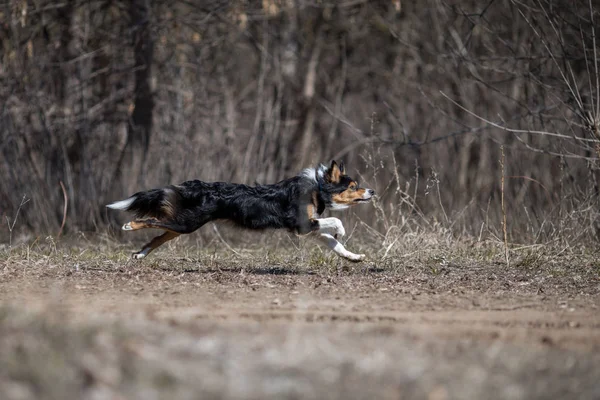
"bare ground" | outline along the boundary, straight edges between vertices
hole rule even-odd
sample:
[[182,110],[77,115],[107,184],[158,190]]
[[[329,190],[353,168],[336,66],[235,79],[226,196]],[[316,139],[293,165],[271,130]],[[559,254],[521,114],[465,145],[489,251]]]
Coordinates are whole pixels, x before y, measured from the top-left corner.
[[335,261],[329,267],[293,258],[243,257],[226,258],[178,256],[166,252],[144,262],[130,263],[123,254],[110,259],[70,251],[47,256],[24,254],[4,258],[0,268],[0,399],[120,399],[303,398],[316,399],[381,398],[473,399],[600,398],[600,275],[594,256],[581,258],[565,255],[533,265],[529,253],[511,268],[496,262],[470,261],[463,257],[454,262],[428,263],[416,258],[398,263],[385,261],[348,265]]

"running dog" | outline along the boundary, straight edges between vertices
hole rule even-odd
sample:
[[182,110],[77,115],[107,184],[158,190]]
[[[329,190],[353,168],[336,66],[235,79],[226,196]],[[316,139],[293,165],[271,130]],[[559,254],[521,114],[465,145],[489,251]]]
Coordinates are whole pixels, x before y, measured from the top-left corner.
[[362,261],[366,255],[349,252],[337,239],[345,236],[345,230],[339,218],[319,218],[326,209],[341,210],[357,204],[369,202],[375,193],[372,189],[361,188],[358,182],[346,175],[344,164],[334,160],[328,168],[322,164],[313,169],[306,169],[296,176],[273,184],[252,186],[221,182],[186,181],[181,184],[136,193],[126,199],[109,204],[108,208],[132,212],[136,219],[123,225],[122,230],[131,231],[146,228],[155,228],[165,230],[163,234],[154,238],[139,251],[133,254],[133,259],[141,259],[164,243],[181,235],[193,232],[208,222],[218,220],[229,220],[241,227],[257,230],[272,228],[285,228],[299,235],[311,234],[324,243],[338,255],[352,261]]

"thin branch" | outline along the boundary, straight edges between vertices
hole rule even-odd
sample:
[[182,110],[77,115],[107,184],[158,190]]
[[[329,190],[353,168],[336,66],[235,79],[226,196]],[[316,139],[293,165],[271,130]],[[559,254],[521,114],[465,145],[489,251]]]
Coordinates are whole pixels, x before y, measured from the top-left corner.
[[27,199],[25,194],[24,194],[19,205],[15,214],[14,220],[12,221],[12,225],[8,216],[6,216],[6,219],[8,224],[9,234],[9,248],[12,248],[12,233],[15,225],[18,218],[19,213],[21,209],[26,203],[30,201],[30,199]]
[[507,234],[507,219],[505,203],[505,157],[504,146],[501,146],[501,156],[500,160],[501,170],[501,208],[503,219],[502,228],[503,226],[503,236],[504,242],[505,256],[506,266],[508,267],[510,266],[509,259],[509,254]]
[[523,129],[514,129],[491,121],[485,118],[466,108],[451,98],[442,91],[439,91],[443,96],[455,105],[460,108],[464,111],[487,124],[505,131],[513,133],[517,133],[521,134],[525,133],[530,134],[537,134],[547,136],[556,137],[564,139],[579,140],[586,142],[596,143],[600,143],[600,140],[596,139],[592,139],[566,135],[552,132],[542,131]]
[[[592,76],[590,72],[590,66],[587,54],[584,36],[583,34],[583,30],[581,26],[581,21],[579,21],[579,29],[585,63],[587,74],[588,82],[590,93],[590,97],[592,104],[592,109],[596,108],[594,104],[595,103],[593,86],[592,85]],[[589,121],[593,126],[593,120]],[[594,30],[593,25],[592,27],[592,33]],[[588,118],[585,115],[584,118]]]
[[241,256],[241,254],[231,247],[228,243],[221,235],[216,225],[213,222],[212,226],[215,233],[220,241],[232,252],[238,256]]
[[515,135],[516,140],[520,142],[529,150],[538,153],[540,153],[552,156],[561,157],[572,159],[580,159],[588,161],[596,161],[599,159],[595,157],[590,157],[582,156],[574,154],[570,154],[558,153],[547,150],[534,147],[524,141],[519,136]]
[[[563,80],[567,86],[569,90],[578,104],[579,108],[583,111],[584,109],[583,105],[578,97],[576,92],[571,86],[571,82],[567,79],[554,54],[541,34],[537,31],[533,25],[520,9],[518,11],[541,41],[544,46],[554,62]],[[542,5],[542,9],[546,15],[548,20],[553,28],[554,30],[554,25],[547,15],[546,12]]]
[[595,26],[593,17],[594,13],[592,5],[592,0],[589,0],[590,15],[591,21],[592,38],[594,55],[594,63],[596,79],[596,104],[595,127],[595,134],[598,135],[600,134],[600,83],[598,61],[595,31]]
[[[571,77],[575,90],[573,94],[576,99],[582,113],[583,113],[584,109],[583,104],[583,100],[578,85],[577,87],[576,78],[571,65],[566,59],[565,61],[566,65]],[[547,21],[549,22],[564,52],[564,42],[559,31],[550,17],[550,16],[539,0],[538,3],[543,11]],[[554,60],[554,55],[546,44],[547,43],[543,42],[548,52]],[[585,56],[585,46],[583,46],[584,54]],[[568,86],[570,81],[565,81]],[[564,75],[562,79],[565,79]]]
[[63,231],[66,221],[67,210],[68,204],[68,198],[66,190],[64,185],[62,181],[59,181],[63,194],[64,202],[63,213],[63,217],[60,229],[57,235],[57,238],[61,238],[60,237]]

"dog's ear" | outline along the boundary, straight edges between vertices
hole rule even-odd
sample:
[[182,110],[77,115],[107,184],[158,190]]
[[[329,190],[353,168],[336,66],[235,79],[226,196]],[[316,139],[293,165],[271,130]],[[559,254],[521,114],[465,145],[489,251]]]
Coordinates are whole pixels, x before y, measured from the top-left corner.
[[338,165],[335,160],[333,160],[330,167],[327,172],[327,181],[333,183],[339,183],[340,181],[340,177],[342,174],[340,169]]
[[341,175],[346,175],[345,165],[341,160],[339,163],[339,167]]

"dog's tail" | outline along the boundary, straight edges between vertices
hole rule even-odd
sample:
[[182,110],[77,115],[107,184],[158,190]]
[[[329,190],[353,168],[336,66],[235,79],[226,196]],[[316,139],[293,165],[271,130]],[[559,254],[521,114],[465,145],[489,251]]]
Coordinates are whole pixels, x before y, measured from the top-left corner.
[[179,202],[180,195],[176,187],[165,187],[167,188],[155,189],[137,193],[126,199],[114,202],[107,205],[108,208],[130,212],[134,213],[137,218],[144,218],[151,217],[159,219],[171,218],[175,215]]

